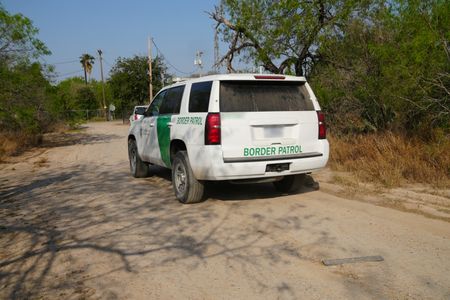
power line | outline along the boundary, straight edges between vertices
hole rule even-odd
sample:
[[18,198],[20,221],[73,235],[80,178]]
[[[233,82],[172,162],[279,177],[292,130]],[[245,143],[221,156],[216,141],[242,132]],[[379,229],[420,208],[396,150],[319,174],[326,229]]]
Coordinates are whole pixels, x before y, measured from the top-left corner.
[[[188,75],[192,75],[196,70],[195,70],[191,72],[187,72],[183,71],[176,67],[169,61],[161,50],[158,46],[154,41],[153,38],[151,41],[157,50],[158,52],[158,56],[159,56],[163,59],[164,59],[165,63],[171,67],[176,71],[180,73]],[[79,63],[79,60],[73,60],[61,61],[52,63],[48,63],[44,58],[45,63],[51,65],[58,65],[74,63]],[[83,72],[83,70],[78,70],[80,71],[74,71],[62,74],[57,75],[54,77],[61,77]],[[112,68],[113,66],[110,62],[103,57],[103,61],[110,67]]]
[[75,63],[75,62],[79,63],[79,60],[73,60],[69,61],[64,61],[60,62],[50,63],[48,64],[54,65],[67,64],[71,63]]
[[164,60],[166,64],[170,66],[175,70],[180,73],[187,74],[185,75],[190,75],[194,73],[194,71],[192,72],[186,72],[182,71],[177,68],[172,64],[170,63],[163,53],[156,44],[152,38],[152,42],[156,49],[157,49],[159,55],[160,52],[162,54],[160,55]]
[[62,74],[57,75],[54,77],[62,77],[75,74],[78,73],[80,73],[84,71],[82,70],[77,70],[79,71],[74,71]]
[[107,61],[104,57],[102,57],[103,61],[104,62],[110,67],[112,67],[112,64]]
[[148,61],[149,69],[148,73],[149,77],[149,101],[152,102],[153,96],[152,76],[152,47],[151,43],[153,42],[151,37],[149,35],[148,40]]

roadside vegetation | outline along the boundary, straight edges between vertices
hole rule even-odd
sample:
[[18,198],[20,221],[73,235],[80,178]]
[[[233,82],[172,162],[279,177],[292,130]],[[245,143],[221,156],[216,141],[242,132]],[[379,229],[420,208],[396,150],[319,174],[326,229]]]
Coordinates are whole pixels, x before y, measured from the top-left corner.
[[[132,58],[119,58],[112,71],[111,81],[105,82],[105,102],[103,98],[102,83],[90,78],[95,61],[95,57],[87,53],[80,54],[80,68],[84,73],[84,77],[70,77],[62,80],[54,70],[54,66],[45,62],[43,58],[51,53],[44,43],[37,38],[38,30],[30,19],[20,14],[11,14],[0,5],[0,161],[6,156],[17,154],[22,150],[41,143],[45,133],[57,130],[67,130],[87,120],[106,120],[106,107],[113,103],[117,108],[115,113],[119,117],[128,113],[134,105],[148,103],[148,90],[149,82],[147,74],[147,58],[143,56],[136,56]],[[162,59],[156,57],[154,65],[154,94],[162,86],[160,72],[166,69]]]
[[359,179],[388,187],[400,186],[405,183],[426,183],[438,188],[449,188],[450,144],[450,139],[441,139],[425,142],[417,137],[407,137],[391,132],[385,132],[362,135],[347,135],[339,137],[329,136],[328,138],[333,148],[331,154],[329,165],[335,170],[353,172]]
[[450,187],[450,30],[450,2],[445,0],[347,1],[268,1],[264,2],[224,0],[209,14],[216,23],[220,37],[231,46],[220,62],[233,71],[233,60],[240,59],[256,66],[261,65],[270,72],[306,76],[311,84],[326,115],[330,133],[331,155],[330,165],[332,169],[354,172],[359,179],[391,187],[407,182],[429,183],[435,186]]

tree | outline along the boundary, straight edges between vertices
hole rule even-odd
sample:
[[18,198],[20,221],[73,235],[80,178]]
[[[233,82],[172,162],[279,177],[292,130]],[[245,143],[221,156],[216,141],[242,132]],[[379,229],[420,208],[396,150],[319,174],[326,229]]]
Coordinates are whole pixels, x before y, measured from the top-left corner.
[[[148,64],[148,57],[136,55],[130,58],[118,58],[110,72],[110,77],[109,82],[113,96],[120,101],[119,105],[129,106],[147,103],[149,103],[149,87]],[[162,88],[162,74],[166,72],[166,67],[160,57],[156,57],[152,62],[153,96]]]
[[43,55],[47,55],[51,53],[42,41],[35,37],[38,34],[39,30],[33,26],[32,20],[20,14],[16,14],[12,15],[3,8],[0,3],[0,61],[7,63],[21,59],[26,59],[31,57],[35,58]]
[[301,1],[294,0],[278,1],[230,0],[222,0],[220,7],[215,7],[214,11],[209,13],[210,17],[216,21],[216,28],[222,36],[222,40],[230,44],[229,51],[220,59],[219,64],[226,62],[228,72],[235,72],[232,63],[234,58],[242,53],[245,61],[263,65],[265,69],[273,73],[292,73],[298,75],[305,75],[309,73],[314,63],[319,59],[318,53],[323,37],[340,34],[340,24],[351,16],[363,12],[366,6],[365,1],[331,0],[323,0]]
[[95,58],[89,54],[85,53],[80,56],[80,62],[82,65],[84,72],[85,83],[87,86],[87,74],[90,74],[91,73]]
[[99,106],[97,100],[93,91],[90,87],[81,87],[77,92],[76,98],[77,102],[77,105],[79,109],[88,110],[94,110],[98,108]]
[[6,67],[3,63],[0,67],[0,80],[1,84],[0,95],[0,132],[21,132],[31,134],[40,132],[45,129],[45,124],[48,120],[46,118],[46,101],[50,95],[50,85],[44,74],[42,67],[39,63],[31,64],[22,62],[10,67]]
[[421,131],[426,135],[430,136],[430,128],[440,127],[450,130],[450,8],[450,2],[443,0],[429,0],[425,1],[415,0],[400,0],[397,8],[394,12],[388,29],[395,34],[395,40],[390,43],[386,43],[386,54],[390,56],[389,64],[385,66],[386,70],[386,76],[394,82],[402,82],[401,88],[391,86],[389,91],[398,102],[391,104],[402,113],[402,121],[407,128]]
[[85,87],[84,80],[80,77],[71,77],[73,78],[68,78],[60,82],[56,87],[57,101],[55,101],[55,105],[54,109],[61,113],[65,113],[71,110],[78,109],[77,96],[79,90]]
[[110,85],[108,82],[103,83],[102,81],[98,81],[94,79],[90,81],[90,86],[91,86],[97,100],[100,109],[103,109],[103,87],[104,89],[105,93],[105,97],[106,103],[105,104],[107,107],[110,103],[114,103]]
[[48,115],[46,112],[47,99],[52,99],[51,87],[46,77],[46,69],[39,62],[31,62],[32,59],[42,55],[51,54],[42,41],[36,38],[38,31],[33,25],[31,20],[20,14],[13,15],[8,12],[0,5],[0,126],[0,132],[5,133],[14,134],[18,132],[30,134],[38,133],[43,131],[48,123]]
[[448,44],[450,37],[450,2],[439,0],[422,1],[414,0],[405,1],[400,0],[388,2],[373,11],[369,22],[367,17],[363,19],[354,18],[341,25],[343,32],[341,36],[331,37],[322,43],[320,51],[321,60],[317,63],[310,80],[324,110],[328,112],[330,122],[337,133],[394,130],[406,132],[426,138],[433,138],[433,129],[440,128],[448,131],[450,124],[450,58]]

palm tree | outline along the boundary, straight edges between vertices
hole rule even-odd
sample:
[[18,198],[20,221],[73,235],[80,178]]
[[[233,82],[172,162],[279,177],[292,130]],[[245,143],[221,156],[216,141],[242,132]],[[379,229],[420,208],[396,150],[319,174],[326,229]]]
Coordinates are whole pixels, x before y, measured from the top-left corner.
[[80,62],[82,65],[84,72],[85,82],[87,85],[87,74],[91,75],[90,74],[92,70],[92,66],[94,63],[95,58],[89,54],[85,53],[80,56]]

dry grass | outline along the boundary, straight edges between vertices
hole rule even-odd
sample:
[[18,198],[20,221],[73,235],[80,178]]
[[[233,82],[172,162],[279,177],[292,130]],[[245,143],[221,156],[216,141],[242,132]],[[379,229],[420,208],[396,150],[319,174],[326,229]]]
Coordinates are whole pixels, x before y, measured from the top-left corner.
[[417,139],[413,139],[392,133],[339,137],[329,137],[331,148],[330,165],[333,170],[348,171],[355,173],[359,179],[389,187],[399,186],[405,183],[423,183],[430,184],[436,187],[450,187],[450,141],[448,137],[443,137],[438,141],[426,143]]
[[26,149],[41,144],[43,139],[43,134],[26,135],[28,134],[10,134],[0,133],[0,162],[4,160],[7,156],[16,155],[20,153]]
[[[4,161],[7,157],[17,155],[28,149],[42,144],[44,138],[44,134],[28,134],[24,133],[4,132],[0,132],[0,162]],[[72,128],[60,122],[55,122],[48,126],[46,132],[63,133],[68,131]]]

